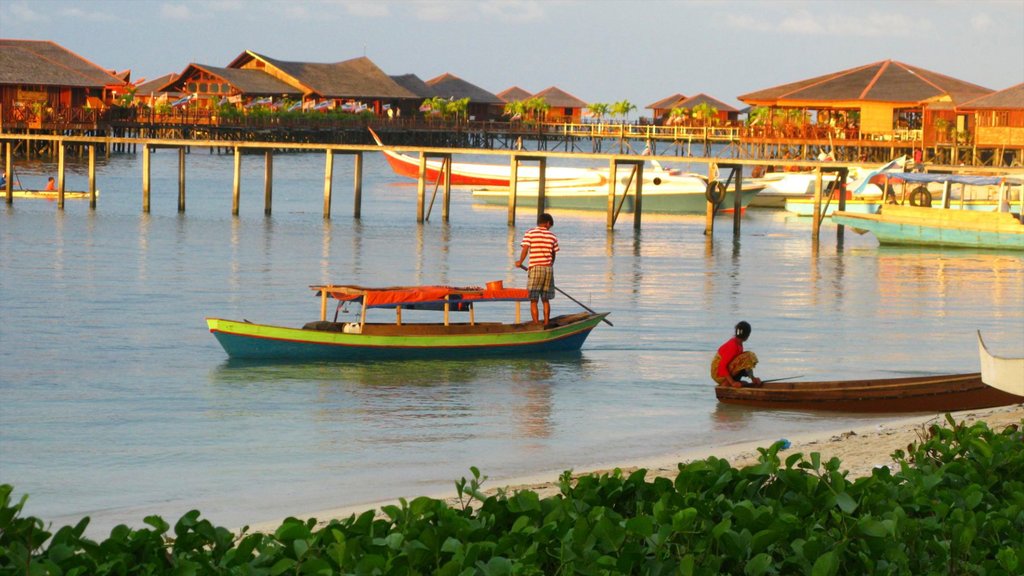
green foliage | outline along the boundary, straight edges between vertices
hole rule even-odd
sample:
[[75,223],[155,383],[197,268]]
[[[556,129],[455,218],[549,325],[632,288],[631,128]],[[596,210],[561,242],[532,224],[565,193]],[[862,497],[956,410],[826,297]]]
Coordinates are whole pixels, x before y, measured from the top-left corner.
[[865,574],[1020,574],[1024,568],[1024,439],[1017,424],[995,433],[983,423],[967,426],[948,419],[949,426],[932,426],[931,437],[894,454],[898,469],[878,468],[870,476],[851,481],[837,459],[823,461],[818,453],[781,455],[782,442],[761,449],[758,464],[738,469],[715,457],[680,465],[675,479],[647,479],[645,470],[573,477],[568,471],[559,478],[560,494],[543,499],[531,491],[486,495],[482,488],[486,478],[475,468],[456,484],[457,506],[429,498],[419,498],[323,524],[289,517],[272,533],[233,533],[201,519],[198,510],[187,513],[172,527],[157,516],[145,518],[146,529],[117,526],[101,543],[83,537],[89,518],[51,534],[39,518],[21,516],[25,499],[12,503],[12,486],[0,485],[0,574],[120,575],[236,574],[241,575],[315,574],[476,575],[624,574],[860,575]]

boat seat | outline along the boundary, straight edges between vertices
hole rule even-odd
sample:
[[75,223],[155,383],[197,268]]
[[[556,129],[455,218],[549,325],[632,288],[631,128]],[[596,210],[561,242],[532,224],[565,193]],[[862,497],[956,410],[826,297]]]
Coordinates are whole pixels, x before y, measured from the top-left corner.
[[333,332],[343,332],[345,323],[341,323],[328,321],[314,321],[306,323],[303,327],[304,330],[313,330]]

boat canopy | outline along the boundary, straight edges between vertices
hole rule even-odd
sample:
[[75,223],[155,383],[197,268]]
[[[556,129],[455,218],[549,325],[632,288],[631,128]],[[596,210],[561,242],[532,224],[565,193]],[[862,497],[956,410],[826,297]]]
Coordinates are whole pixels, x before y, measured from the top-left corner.
[[996,186],[1001,184],[1005,181],[1011,184],[1016,184],[1022,182],[1022,177],[1010,175],[991,176],[935,173],[923,173],[907,172],[905,173],[885,174],[890,181],[901,181],[916,183],[943,183],[947,182],[977,186]]
[[480,302],[507,301],[528,301],[528,290],[521,288],[494,288],[438,286],[414,286],[375,288],[350,285],[316,285],[310,286],[320,297],[325,293],[330,297],[343,302],[357,302],[368,308],[441,309],[446,302],[454,308],[460,308],[465,304]]

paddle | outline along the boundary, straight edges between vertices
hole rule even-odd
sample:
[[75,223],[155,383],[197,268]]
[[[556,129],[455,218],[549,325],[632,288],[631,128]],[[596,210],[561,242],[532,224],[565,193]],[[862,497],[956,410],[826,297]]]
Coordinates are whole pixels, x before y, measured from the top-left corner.
[[[595,311],[574,298],[556,286],[552,286],[555,290],[581,307],[592,314],[597,314]],[[611,326],[615,326],[606,318],[602,318],[602,321],[606,323]],[[520,265],[519,267],[525,271],[529,270],[524,266]]]
[[798,375],[800,376],[793,376],[789,377],[779,378],[764,380],[761,381],[761,384],[781,381],[790,380],[803,377],[803,375]]

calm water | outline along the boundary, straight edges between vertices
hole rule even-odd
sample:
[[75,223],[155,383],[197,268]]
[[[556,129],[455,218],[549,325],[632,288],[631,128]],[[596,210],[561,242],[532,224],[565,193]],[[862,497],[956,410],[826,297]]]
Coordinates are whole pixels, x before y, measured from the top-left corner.
[[[594,308],[609,311],[615,326],[600,325],[577,356],[451,362],[261,365],[231,363],[203,323],[207,315],[297,326],[318,316],[318,302],[306,286],[322,282],[371,284],[525,282],[512,267],[518,239],[532,220],[524,209],[515,231],[505,227],[505,210],[475,206],[465,190],[455,191],[450,225],[441,223],[439,201],[428,224],[415,224],[415,184],[395,178],[378,155],[367,155],[362,222],[351,219],[351,160],[336,157],[333,219],[322,219],[323,159],[320,155],[277,155],[273,217],[263,217],[263,158],[245,156],[241,217],[231,218],[231,157],[197,152],[188,157],[188,213],[177,215],[177,154],[154,155],[152,213],[141,214],[141,162],[134,156],[115,157],[99,169],[99,210],[73,200],[62,213],[51,202],[18,200],[0,213],[0,480],[29,495],[28,512],[60,525],[91,514],[95,534],[154,513],[173,519],[196,507],[217,524],[233,526],[388,498],[445,492],[474,465],[496,480],[638,460],[698,448],[878,422],[881,417],[759,411],[718,406],[706,374],[710,356],[740,318],[755,326],[748,347],[760,353],[762,377],[875,377],[978,370],[974,331],[981,328],[994,351],[1019,354],[1024,346],[1024,264],[1017,254],[879,248],[872,237],[847,233],[843,250],[836,250],[835,228],[825,223],[819,255],[812,256],[809,222],[770,211],[752,211],[744,218],[742,238],[734,243],[730,217],[720,218],[715,239],[705,242],[702,217],[645,217],[642,233],[634,233],[629,215],[609,234],[602,214],[554,211],[562,248],[556,269],[559,287]],[[17,165],[24,187],[40,187],[53,165]],[[72,165],[68,189],[85,189],[84,167]],[[566,298],[557,298],[555,314],[577,309]]]

